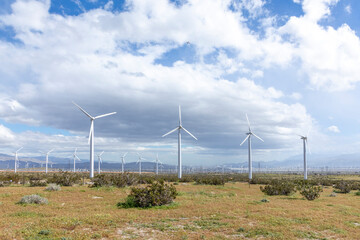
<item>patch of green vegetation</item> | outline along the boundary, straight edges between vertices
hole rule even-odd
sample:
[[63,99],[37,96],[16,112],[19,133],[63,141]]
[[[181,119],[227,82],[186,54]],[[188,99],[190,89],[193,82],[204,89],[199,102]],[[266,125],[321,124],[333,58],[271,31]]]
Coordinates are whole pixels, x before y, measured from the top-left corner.
[[310,224],[311,223],[311,219],[307,218],[297,218],[293,219],[294,222],[298,224]]
[[283,235],[281,233],[275,232],[270,231],[262,228],[256,228],[254,229],[249,230],[245,233],[245,237],[248,238],[254,238],[260,236],[266,237],[266,238],[283,239]]
[[318,233],[317,235],[315,232],[307,231],[296,230],[294,234],[297,237],[303,239],[319,239]]
[[217,220],[197,220],[193,222],[202,229],[212,230],[227,226],[230,224],[222,222],[221,222]]
[[46,217],[46,215],[42,213],[39,213],[27,211],[19,211],[21,212],[16,212],[8,215],[11,217],[15,217],[28,218],[45,217]]
[[166,223],[155,222],[151,223],[143,224],[138,225],[143,228],[149,228],[158,230],[163,232],[166,231],[171,231],[178,230],[179,228],[172,225],[173,224]]

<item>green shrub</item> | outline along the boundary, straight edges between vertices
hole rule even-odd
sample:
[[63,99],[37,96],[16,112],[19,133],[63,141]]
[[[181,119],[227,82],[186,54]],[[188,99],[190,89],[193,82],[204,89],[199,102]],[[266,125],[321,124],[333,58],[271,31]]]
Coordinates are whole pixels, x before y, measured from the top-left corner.
[[334,186],[334,188],[338,191],[336,192],[343,193],[349,193],[352,189],[352,183],[347,181],[341,181],[337,182]]
[[227,181],[224,177],[220,176],[213,176],[209,175],[211,176],[197,176],[195,179],[196,184],[213,185],[224,185]]
[[93,184],[89,186],[92,187],[97,187],[110,186],[123,187],[135,185],[138,183],[139,179],[137,175],[128,173],[123,173],[125,174],[99,174],[95,176],[93,180]]
[[61,189],[62,188],[58,185],[54,184],[49,184],[45,189],[45,191],[60,191]]
[[322,190],[324,189],[320,186],[308,185],[303,185],[299,190],[301,195],[305,197],[308,200],[315,200],[315,199],[320,197],[320,192],[324,191]]
[[122,207],[126,208],[131,207],[138,207],[145,208],[155,206],[159,206],[167,204],[172,203],[178,194],[175,187],[172,185],[166,185],[163,180],[158,182],[154,182],[150,185],[143,188],[137,188],[135,187],[131,188],[131,192],[124,203],[117,203],[118,207]]
[[31,195],[27,195],[21,198],[21,200],[17,203],[20,204],[48,204],[48,200],[47,199],[35,194]]
[[46,180],[43,180],[35,177],[31,177],[33,178],[30,178],[29,183],[30,183],[30,187],[46,186],[47,184]]
[[265,187],[260,186],[260,190],[266,194],[269,195],[289,195],[295,192],[295,185],[293,182],[287,181],[276,180],[272,180],[270,184],[265,186]]
[[75,184],[80,182],[81,178],[81,174],[69,172],[64,172],[60,171],[62,172],[52,174],[52,175],[48,180],[49,183],[54,183],[58,185],[65,186],[71,186]]
[[359,191],[355,193],[356,196],[360,196],[360,191]]

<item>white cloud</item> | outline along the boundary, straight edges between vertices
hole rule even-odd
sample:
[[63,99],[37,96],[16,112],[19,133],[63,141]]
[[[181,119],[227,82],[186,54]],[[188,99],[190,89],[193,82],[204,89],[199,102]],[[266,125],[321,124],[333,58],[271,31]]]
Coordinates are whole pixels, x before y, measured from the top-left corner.
[[351,14],[352,10],[350,3],[349,5],[346,5],[344,9],[346,13],[347,12],[349,14]]
[[299,93],[295,92],[293,93],[289,96],[295,100],[300,100],[302,97],[303,96]]
[[[333,56],[321,56],[329,52],[324,45],[331,48],[340,44],[347,52],[341,60],[344,64],[354,59],[348,53],[350,31],[344,28],[344,33],[349,35],[345,40],[337,30],[321,27],[309,19],[319,19],[319,14],[305,12],[313,17],[292,18],[280,31],[269,21],[263,38],[249,29],[240,12],[229,10],[230,1],[210,1],[192,0],[180,7],[176,7],[166,0],[148,1],[139,0],[129,1],[129,12],[113,13],[105,9],[95,9],[76,16],[63,16],[48,13],[49,1],[19,1],[13,5],[13,14],[0,16],[0,22],[14,28],[17,38],[23,42],[22,46],[0,42],[0,76],[6,75],[15,80],[15,87],[10,87],[10,79],[0,85],[12,94],[11,101],[0,110],[1,118],[13,123],[24,119],[36,119],[39,124],[67,130],[77,135],[88,133],[87,119],[70,103],[73,99],[93,115],[118,111],[114,118],[102,119],[95,123],[98,145],[113,147],[125,142],[125,146],[131,149],[142,148],[150,149],[153,144],[176,146],[176,138],[164,139],[157,138],[176,125],[178,103],[183,106],[183,121],[187,128],[200,139],[198,144],[184,138],[194,151],[215,150],[225,148],[237,149],[246,128],[245,112],[249,115],[257,134],[266,139],[273,139],[260,146],[264,148],[293,149],[295,140],[293,135],[310,126],[313,120],[303,105],[284,103],[283,97],[289,95],[274,87],[264,87],[248,77],[261,78],[264,74],[264,69],[276,66],[285,67],[297,57],[302,60],[304,70],[310,75],[311,83],[319,88],[329,85],[327,81],[334,81],[329,88],[339,89],[339,79],[330,80],[330,74],[316,74],[326,71],[347,77],[349,87],[356,82],[352,77],[358,70],[354,68],[357,62],[347,69],[336,69],[325,61],[334,61]],[[51,136],[28,132],[19,135],[39,146],[61,145],[72,146],[85,139],[65,136]],[[169,51],[183,46],[188,41],[195,50],[194,63],[188,63],[181,58],[169,67],[154,63]],[[6,111],[12,108],[10,102],[18,103],[21,108],[13,119]],[[330,2],[323,2],[321,14],[325,17]],[[265,1],[253,1],[254,10],[262,8]],[[233,80],[225,79],[224,75],[239,73]],[[336,40],[329,43],[325,40],[332,33]],[[212,61],[205,60],[210,53],[216,55]],[[287,33],[291,36],[291,41],[284,40]],[[299,94],[293,93],[291,97],[300,98]],[[357,40],[354,34],[353,43]]]
[[334,125],[330,126],[326,129],[328,129],[328,131],[335,133],[340,133],[340,131],[338,127]]
[[11,130],[0,124],[0,143],[3,145],[11,145],[12,142],[15,138],[14,134]]
[[334,4],[338,1],[304,1],[303,4],[305,15],[300,17],[291,17],[289,20],[279,31],[283,36],[289,36],[294,48],[294,57],[298,57],[301,61],[302,69],[308,76],[312,87],[316,89],[322,89],[328,91],[340,91],[353,89],[360,80],[358,77],[360,73],[360,69],[358,67],[360,63],[360,42],[359,38],[353,30],[348,25],[344,24],[336,29],[330,26],[324,27],[318,24],[317,21],[330,14],[330,10],[329,6]]

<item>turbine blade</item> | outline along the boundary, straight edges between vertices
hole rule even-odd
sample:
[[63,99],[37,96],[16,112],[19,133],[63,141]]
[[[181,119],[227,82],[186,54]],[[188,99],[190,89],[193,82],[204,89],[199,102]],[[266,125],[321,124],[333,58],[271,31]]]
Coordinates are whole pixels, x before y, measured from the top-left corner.
[[178,127],[176,127],[176,128],[161,136],[164,137],[174,132],[180,128]]
[[76,155],[77,149],[78,148],[75,148],[74,155]]
[[196,140],[198,140],[196,137],[183,127],[181,128]]
[[88,144],[90,144],[90,140],[93,135],[94,123],[94,122],[95,121],[91,120],[90,132],[89,133]]
[[264,142],[264,140],[260,138],[260,137],[253,133],[251,134],[253,135],[257,138],[263,142]]
[[94,118],[83,109],[73,101],[72,103],[76,106],[86,115],[90,118],[92,119]]
[[308,140],[306,138],[305,142],[306,140],[306,148],[309,153],[310,155],[311,153],[308,143]]
[[127,151],[123,156],[124,159],[128,153]]
[[307,133],[306,137],[308,137],[310,132],[312,128],[312,125],[310,125],[310,126]]
[[103,150],[99,155],[101,157],[104,152]]
[[109,113],[97,116],[94,118],[96,119],[104,117],[111,115],[113,115],[117,113],[115,112],[111,112],[113,113]]
[[250,122],[249,121],[247,113],[246,112],[246,117],[249,129],[250,133],[251,131]]
[[182,124],[181,117],[181,107],[179,104],[179,126],[183,125]]
[[247,135],[247,136],[240,145],[241,147],[245,141],[251,136],[249,135]]
[[75,155],[75,158],[79,161],[81,161],[79,157]]
[[51,149],[48,153],[47,151],[47,154],[51,153],[54,149],[55,148]]

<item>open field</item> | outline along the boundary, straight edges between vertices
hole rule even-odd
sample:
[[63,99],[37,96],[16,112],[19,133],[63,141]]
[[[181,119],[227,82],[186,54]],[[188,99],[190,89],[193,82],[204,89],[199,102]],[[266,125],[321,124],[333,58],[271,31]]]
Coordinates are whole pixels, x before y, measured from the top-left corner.
[[[251,185],[239,182],[230,183],[220,186],[196,185],[192,183],[178,183],[177,188],[179,195],[172,205],[146,209],[120,209],[115,205],[119,202],[124,201],[130,191],[129,187],[121,188],[109,187],[91,188],[83,186],[62,187],[62,191],[54,192],[46,192],[43,187],[31,187],[15,185],[0,188],[0,239],[178,239],[332,239],[358,239],[360,235],[360,196],[355,195],[356,190],[348,194],[339,194],[335,197],[328,196],[333,192],[333,187],[325,187],[320,198],[313,201],[307,201],[298,192],[290,196],[266,196],[259,189],[259,185]],[[16,204],[23,195],[38,194],[49,199],[49,205],[22,205]],[[261,202],[265,198],[271,202]],[[357,175],[352,178],[358,179]]]

